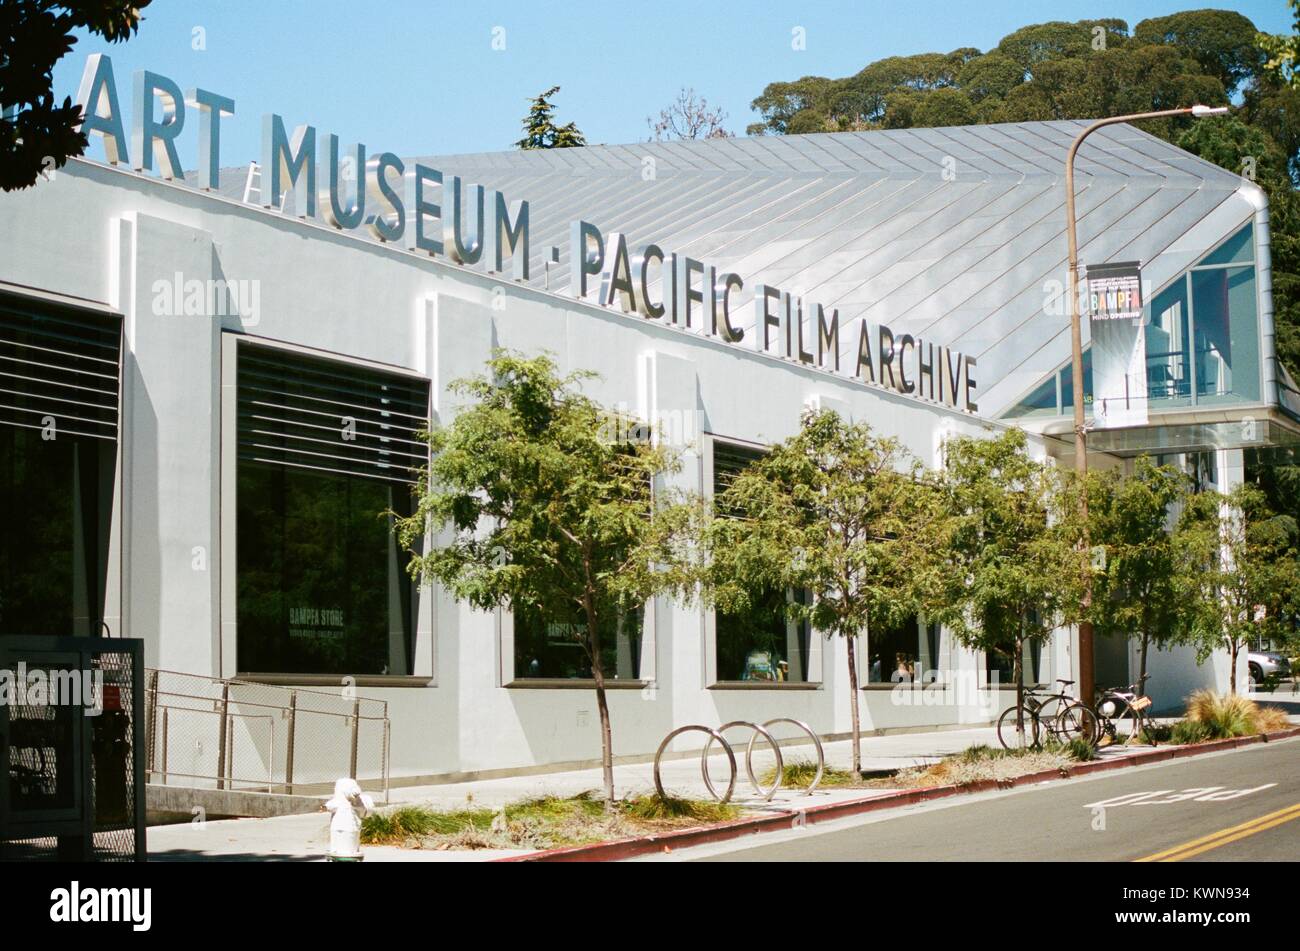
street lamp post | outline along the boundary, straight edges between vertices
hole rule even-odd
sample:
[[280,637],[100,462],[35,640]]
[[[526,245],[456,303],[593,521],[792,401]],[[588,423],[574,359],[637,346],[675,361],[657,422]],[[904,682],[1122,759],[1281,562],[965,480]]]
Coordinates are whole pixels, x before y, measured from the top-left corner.
[[[1073,423],[1075,438],[1075,466],[1080,482],[1080,512],[1084,534],[1084,545],[1088,544],[1087,525],[1087,499],[1085,489],[1087,470],[1087,437],[1084,406],[1083,360],[1078,281],[1079,270],[1074,179],[1074,163],[1079,148],[1088,135],[1104,126],[1146,119],[1186,115],[1198,118],[1228,113],[1228,107],[1210,107],[1198,104],[1189,107],[1104,118],[1091,123],[1075,137],[1068,152],[1065,165],[1066,221],[1068,245],[1069,292],[1071,327]],[[1091,704],[1095,691],[1093,644],[1093,624],[1085,618],[1079,623],[1078,644],[1080,660],[1077,675],[1080,700]],[[1092,585],[1090,568],[1085,576],[1083,605],[1085,613],[1091,604]]]

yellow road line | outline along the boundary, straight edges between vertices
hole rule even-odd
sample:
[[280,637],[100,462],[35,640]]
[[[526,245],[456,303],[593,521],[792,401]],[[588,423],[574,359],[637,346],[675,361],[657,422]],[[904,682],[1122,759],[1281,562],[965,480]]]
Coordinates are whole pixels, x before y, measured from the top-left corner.
[[1296,819],[1300,819],[1300,802],[1291,806],[1235,826],[1212,833],[1179,845],[1136,860],[1140,862],[1179,861]]

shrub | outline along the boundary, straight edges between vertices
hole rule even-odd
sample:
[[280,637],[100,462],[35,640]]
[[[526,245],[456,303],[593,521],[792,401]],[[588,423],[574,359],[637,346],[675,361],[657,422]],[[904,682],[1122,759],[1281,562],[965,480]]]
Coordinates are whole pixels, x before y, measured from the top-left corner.
[[1097,758],[1097,748],[1092,742],[1083,737],[1074,737],[1064,748],[1065,753],[1072,759],[1079,762],[1087,762]]
[[1180,745],[1188,745],[1202,742],[1211,738],[1209,729],[1204,723],[1188,720],[1182,720],[1175,723],[1171,729],[1170,742]]
[[1218,739],[1244,736],[1281,729],[1291,725],[1283,710],[1275,707],[1262,707],[1254,701],[1240,695],[1221,695],[1208,690],[1194,692],[1188,699],[1187,720],[1203,725],[1206,739]]

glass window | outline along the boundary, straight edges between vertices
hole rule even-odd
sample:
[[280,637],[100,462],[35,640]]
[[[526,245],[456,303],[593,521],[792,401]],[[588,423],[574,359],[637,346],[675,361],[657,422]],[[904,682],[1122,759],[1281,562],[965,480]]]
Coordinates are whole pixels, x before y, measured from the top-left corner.
[[1024,399],[1004,415],[1017,418],[1039,416],[1051,416],[1058,415],[1060,411],[1057,391],[1058,373],[1053,373],[1049,378],[1045,380]]
[[0,294],[0,514],[0,634],[88,636],[103,634],[113,489],[116,471],[120,351],[120,321]]
[[[591,679],[591,665],[581,640],[587,624],[576,606],[571,618],[547,619],[536,609],[518,608],[513,612],[514,630],[515,678],[520,679]],[[602,623],[600,632],[601,666],[606,679],[636,680],[640,676],[644,613],[644,609],[610,616]]]
[[[804,604],[808,592],[761,589],[751,593],[750,609],[742,613],[715,612],[716,679],[721,682],[735,681],[808,682],[809,675],[810,625],[789,619],[787,605],[792,599]],[[762,449],[713,440],[713,492],[715,497],[721,494],[737,474],[764,454]]]
[[[988,684],[993,684],[996,675],[997,684],[1014,686],[1014,669],[1013,660],[1014,650],[995,648],[985,652],[985,671]],[[1042,643],[1032,640],[1025,645],[1025,655],[1022,662],[1022,672],[1025,685],[1039,684],[1043,682]]]
[[924,631],[914,616],[903,623],[891,627],[881,626],[875,630],[868,629],[866,642],[868,659],[867,683],[912,683],[924,678],[928,670],[935,669],[933,660],[937,645],[931,642],[931,633],[937,633],[937,626]]
[[413,674],[415,590],[406,568],[408,559],[392,532],[393,518],[411,513],[413,470],[428,458],[417,431],[427,426],[428,390],[426,381],[285,350],[241,342],[238,348],[237,577],[237,669],[250,674],[405,675]]
[[1148,392],[1150,399],[1166,401],[1189,400],[1191,393],[1191,368],[1188,327],[1189,315],[1186,280],[1181,277],[1153,299],[1150,308],[1151,318],[1146,331],[1146,355]]
[[733,681],[808,682],[810,628],[807,623],[797,623],[787,618],[787,598],[804,598],[805,592],[791,593],[783,590],[765,589],[754,595],[750,611],[742,613],[715,612],[717,681]]
[[1254,274],[1254,267],[1234,267],[1192,271],[1191,275],[1196,343],[1197,402],[1216,402],[1223,398],[1231,398],[1235,401],[1259,400],[1260,384],[1259,342]]
[[[1073,409],[1073,363],[1067,363],[1060,373],[1060,388],[1063,413],[1070,413]],[[1092,364],[1091,349],[1085,349],[1082,355],[1084,371],[1084,400],[1085,408],[1091,407],[1093,400],[1091,362]]]
[[1248,225],[1237,232],[1212,253],[1202,260],[1199,264],[1204,265],[1252,263],[1254,259],[1253,236],[1253,227]]
[[240,462],[238,484],[238,654],[240,670],[251,673],[403,675],[412,673],[411,582],[385,511],[410,511],[410,492],[406,486],[308,470]]

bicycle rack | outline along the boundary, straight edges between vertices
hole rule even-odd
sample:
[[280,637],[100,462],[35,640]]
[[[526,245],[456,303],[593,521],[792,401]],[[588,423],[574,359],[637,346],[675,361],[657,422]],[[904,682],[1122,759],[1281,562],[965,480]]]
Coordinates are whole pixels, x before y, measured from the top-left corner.
[[[700,724],[685,725],[670,732],[659,746],[654,759],[654,779],[656,791],[661,798],[667,798],[661,781],[660,764],[662,755],[674,738],[686,732],[701,732],[707,734],[709,738],[701,753],[701,770],[703,782],[713,798],[723,803],[729,802],[734,792],[738,770],[734,750],[723,734],[728,730],[738,727],[747,727],[752,731],[745,752],[745,765],[748,778],[756,793],[765,801],[770,801],[779,789],[783,776],[784,761],[779,744],[768,729],[775,724],[784,723],[798,727],[811,737],[817,754],[817,773],[804,794],[811,795],[823,778],[825,767],[824,749],[818,735],[803,721],[785,717],[777,717],[760,724],[741,720],[728,722],[716,730]],[[757,779],[753,769],[752,756],[755,742],[761,735],[773,750],[776,762],[775,776],[770,789],[764,789]],[[730,775],[725,795],[719,795],[708,770],[708,757],[715,743],[721,744],[730,764]]]

